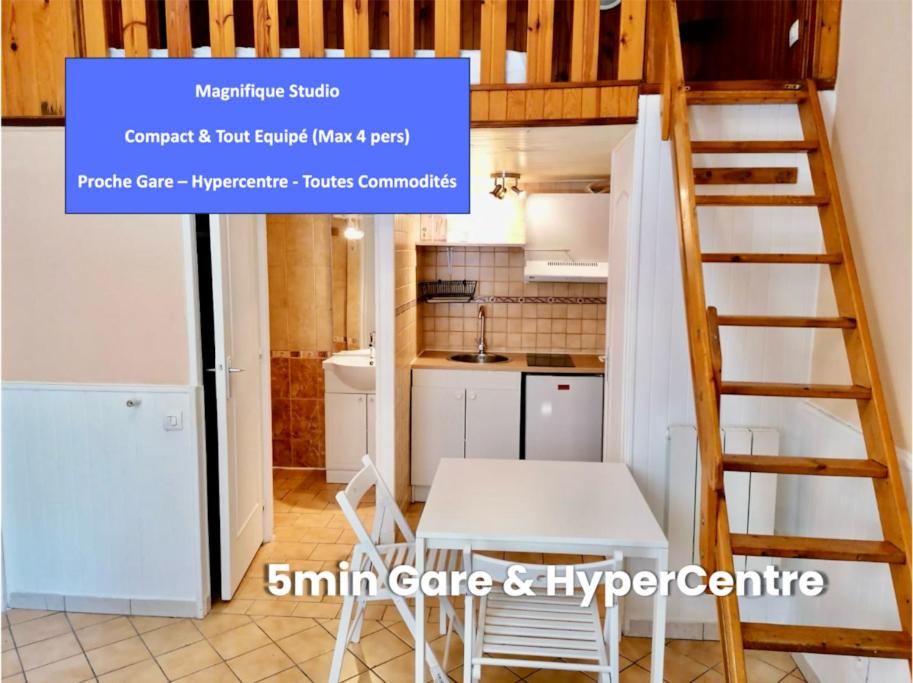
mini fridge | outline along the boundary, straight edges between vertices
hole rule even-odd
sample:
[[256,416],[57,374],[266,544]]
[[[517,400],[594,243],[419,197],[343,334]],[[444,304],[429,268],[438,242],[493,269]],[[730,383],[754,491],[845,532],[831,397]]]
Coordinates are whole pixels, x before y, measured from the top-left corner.
[[524,376],[524,459],[533,460],[601,461],[603,450],[603,375],[556,375],[536,374]]

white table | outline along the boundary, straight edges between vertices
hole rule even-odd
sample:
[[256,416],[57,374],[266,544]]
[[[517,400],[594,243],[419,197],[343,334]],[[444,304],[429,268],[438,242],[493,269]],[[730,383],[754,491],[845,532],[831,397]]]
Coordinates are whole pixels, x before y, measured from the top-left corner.
[[[424,572],[425,551],[434,548],[573,554],[607,556],[619,548],[628,556],[655,560],[657,572],[667,569],[668,542],[627,467],[619,463],[602,463],[469,459],[441,459],[416,534],[416,561],[419,574]],[[662,683],[666,600],[657,593],[654,599],[651,668],[651,682]],[[424,595],[419,591],[416,598],[417,644],[425,641]],[[424,681],[424,647],[416,647],[415,681]],[[464,647],[464,681],[471,682],[471,653]],[[471,632],[473,619],[468,611],[464,619],[465,633]]]

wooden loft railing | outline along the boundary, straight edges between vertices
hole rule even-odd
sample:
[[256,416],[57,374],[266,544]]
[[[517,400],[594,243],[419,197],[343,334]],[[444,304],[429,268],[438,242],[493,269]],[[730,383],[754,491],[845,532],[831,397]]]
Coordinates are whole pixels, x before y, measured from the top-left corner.
[[[662,94],[661,136],[671,142],[686,318],[701,467],[700,559],[707,571],[733,571],[733,554],[826,560],[879,562],[889,565],[901,628],[895,631],[741,622],[736,595],[716,598],[726,681],[737,683],[747,682],[744,648],[911,659],[911,524],[899,465],[842,207],[833,161],[814,80],[810,79],[798,89],[768,90],[757,85],[690,91],[685,84],[676,0],[663,0],[660,14],[665,36],[661,52]],[[852,476],[872,479],[884,540],[827,539],[730,533],[723,471],[776,473],[781,475]],[[826,398],[855,401],[869,457],[857,460],[813,457],[744,457],[723,454],[720,436],[720,399],[723,394],[793,398]],[[725,325],[792,328],[842,328],[853,384],[849,386],[724,381],[718,328]],[[829,268],[840,318],[718,315],[706,302],[702,267],[703,263],[818,264]],[[826,250],[823,254],[753,254],[701,253],[697,206],[817,206]],[[807,154],[814,195],[700,194],[695,193],[692,153],[786,152]],[[796,141],[692,141],[689,130],[688,103],[709,105],[795,104],[804,139]]]
[[[629,122],[636,119],[638,87],[643,75],[647,3],[643,0],[622,0],[620,10],[614,10],[619,25],[608,32],[597,0],[288,0],[67,0],[3,0],[4,117],[63,116],[63,58],[69,56],[108,57],[110,47],[123,47],[125,57],[148,57],[152,46],[166,46],[169,57],[191,57],[194,44],[208,44],[214,57],[234,57],[240,30],[251,40],[257,57],[280,57],[280,36],[287,46],[289,23],[297,22],[297,46],[302,57],[322,57],[329,35],[348,57],[366,57],[379,36],[392,57],[411,57],[418,45],[428,48],[429,32],[436,57],[458,57],[462,46],[480,49],[480,84],[473,87],[473,121],[475,125],[518,125],[596,122]],[[519,42],[527,53],[526,83],[506,85],[506,55]],[[201,31],[200,13],[208,24],[208,36]],[[617,31],[616,45],[603,45]],[[613,55],[611,63],[606,62],[605,53]]]

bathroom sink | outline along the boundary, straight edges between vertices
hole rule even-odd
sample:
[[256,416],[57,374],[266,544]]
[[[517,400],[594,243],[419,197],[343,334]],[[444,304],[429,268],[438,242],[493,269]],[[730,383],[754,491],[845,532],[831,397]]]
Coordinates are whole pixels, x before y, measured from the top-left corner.
[[327,384],[327,392],[371,393],[375,392],[375,368],[373,356],[370,349],[337,352],[323,362]]
[[504,362],[510,360],[509,357],[503,355],[486,353],[487,354],[471,353],[466,354],[459,354],[450,356],[449,359],[453,361],[465,363],[495,363]]

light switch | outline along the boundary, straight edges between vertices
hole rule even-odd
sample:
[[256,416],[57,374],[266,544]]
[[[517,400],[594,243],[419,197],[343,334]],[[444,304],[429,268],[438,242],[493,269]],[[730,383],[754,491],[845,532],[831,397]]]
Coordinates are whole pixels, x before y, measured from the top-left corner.
[[800,22],[797,18],[791,25],[789,31],[788,45],[791,47],[799,41],[800,37]]
[[176,412],[167,413],[164,418],[164,427],[165,431],[179,431],[183,429],[183,418],[181,410]]

